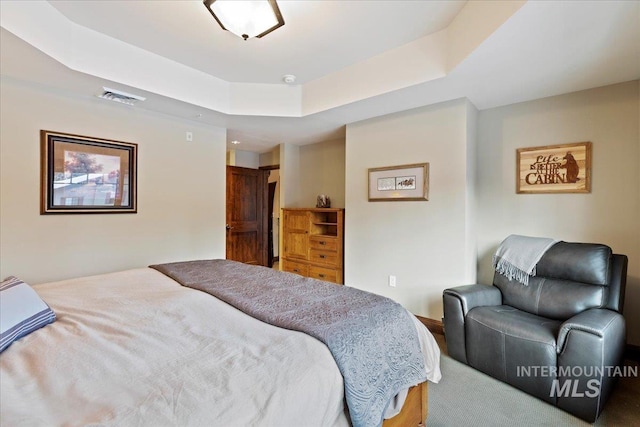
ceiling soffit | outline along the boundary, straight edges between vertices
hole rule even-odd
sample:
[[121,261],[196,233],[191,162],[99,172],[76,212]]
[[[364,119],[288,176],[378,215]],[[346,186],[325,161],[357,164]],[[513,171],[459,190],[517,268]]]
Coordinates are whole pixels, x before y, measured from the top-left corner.
[[526,1],[500,2],[468,2],[447,28],[359,62],[301,85],[229,82],[72,22],[49,3],[31,2],[3,2],[0,23],[4,28],[70,69],[228,115],[284,117],[302,117],[443,78],[470,55],[490,35],[523,6]]

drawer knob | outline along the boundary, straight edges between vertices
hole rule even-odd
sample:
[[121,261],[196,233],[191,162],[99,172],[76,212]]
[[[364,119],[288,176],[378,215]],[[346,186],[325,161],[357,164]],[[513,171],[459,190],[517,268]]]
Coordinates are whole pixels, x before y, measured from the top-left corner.
[[326,245],[326,242],[324,241],[320,241],[319,244],[322,245]]
[[319,255],[319,258],[324,259],[327,257],[324,255]]
[[293,272],[297,273],[300,271],[297,269],[293,269]]
[[323,274],[319,274],[320,279],[321,278],[324,278],[326,276]]

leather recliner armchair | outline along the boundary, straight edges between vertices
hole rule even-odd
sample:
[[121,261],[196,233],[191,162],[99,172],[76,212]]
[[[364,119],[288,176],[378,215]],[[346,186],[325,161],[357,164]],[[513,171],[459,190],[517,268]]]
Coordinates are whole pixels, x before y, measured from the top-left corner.
[[612,254],[611,247],[599,244],[557,242],[545,253],[537,264],[537,275],[530,277],[528,287],[495,272],[492,287],[478,284],[446,289],[443,294],[444,310],[444,328],[448,352],[451,357],[562,409],[589,422],[596,420],[609,396],[620,371],[625,345],[625,320],[621,314],[624,301],[628,260],[625,255]]

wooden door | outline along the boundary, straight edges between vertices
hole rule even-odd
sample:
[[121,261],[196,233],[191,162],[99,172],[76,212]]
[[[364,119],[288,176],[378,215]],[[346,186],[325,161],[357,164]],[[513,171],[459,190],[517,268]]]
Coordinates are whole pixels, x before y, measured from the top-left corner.
[[267,222],[268,218],[267,211],[267,191],[268,171],[231,166],[227,166],[226,207],[226,258],[248,264],[267,265]]

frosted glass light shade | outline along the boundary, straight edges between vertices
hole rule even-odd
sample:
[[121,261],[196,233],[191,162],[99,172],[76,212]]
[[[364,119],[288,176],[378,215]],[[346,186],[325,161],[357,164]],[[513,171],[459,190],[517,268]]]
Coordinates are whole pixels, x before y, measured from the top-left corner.
[[236,35],[245,39],[256,37],[259,38],[284,25],[284,21],[275,0],[256,0],[252,1],[234,0],[204,0],[204,4],[222,28]]

